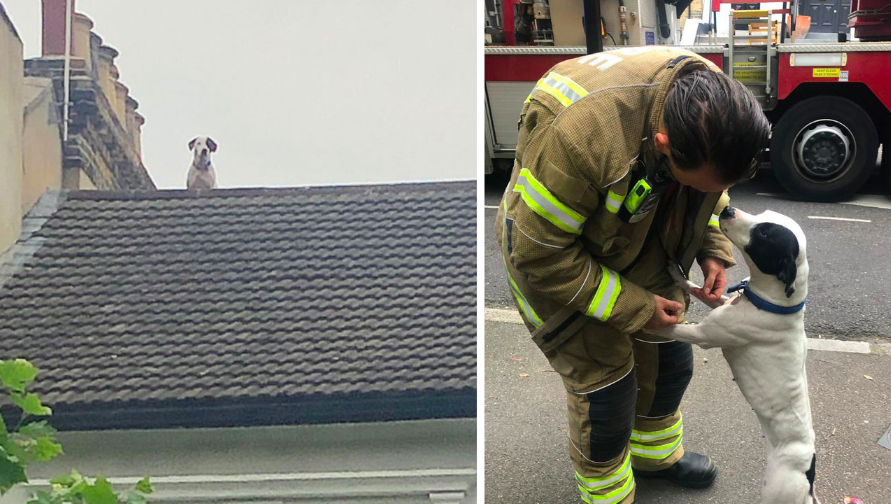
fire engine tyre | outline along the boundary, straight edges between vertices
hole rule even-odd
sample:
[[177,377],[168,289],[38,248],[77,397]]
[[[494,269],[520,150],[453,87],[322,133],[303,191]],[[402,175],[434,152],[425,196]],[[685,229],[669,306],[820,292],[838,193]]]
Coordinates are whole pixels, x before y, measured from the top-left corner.
[[770,143],[771,160],[775,175],[782,186],[796,198],[815,201],[836,201],[848,198],[861,188],[873,172],[878,150],[878,139],[875,127],[869,115],[855,103],[844,98],[823,96],[807,99],[795,105],[782,116],[774,129]]

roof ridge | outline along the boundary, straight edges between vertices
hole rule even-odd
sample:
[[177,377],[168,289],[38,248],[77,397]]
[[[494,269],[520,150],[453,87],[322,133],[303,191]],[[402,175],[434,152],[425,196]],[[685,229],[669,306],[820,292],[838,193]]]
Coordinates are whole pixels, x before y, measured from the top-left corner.
[[67,191],[61,191],[47,190],[31,208],[22,220],[22,225],[19,237],[16,242],[0,256],[0,289],[19,271],[23,268],[25,264],[45,243],[46,238],[34,236],[57,210],[67,200]]
[[437,187],[448,187],[476,185],[476,181],[472,179],[460,180],[424,181],[387,183],[364,183],[298,186],[282,187],[246,187],[224,188],[202,191],[191,191],[184,189],[163,189],[152,191],[135,192],[129,191],[107,191],[85,190],[69,191],[68,199],[79,200],[147,200],[170,199],[192,199],[265,196],[280,196],[301,193],[351,193],[371,190],[396,189],[403,191],[422,191]]

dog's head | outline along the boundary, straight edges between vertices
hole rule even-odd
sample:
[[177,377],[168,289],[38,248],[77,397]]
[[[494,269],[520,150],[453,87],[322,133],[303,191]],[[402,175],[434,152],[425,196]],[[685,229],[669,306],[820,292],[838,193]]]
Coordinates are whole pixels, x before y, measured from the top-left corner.
[[217,148],[217,144],[212,138],[204,136],[200,136],[191,140],[188,145],[193,154],[193,166],[194,166],[200,169],[206,169],[211,165],[210,157],[210,153],[216,152]]
[[[808,268],[806,257],[806,238],[799,225],[790,218],[772,211],[766,211],[757,215],[752,215],[728,206],[721,212],[719,222],[721,230],[742,253],[750,269],[753,282],[762,277],[766,279],[775,279],[774,287],[788,299],[796,293],[796,287],[801,291],[806,291]],[[798,292],[805,296],[807,292]]]

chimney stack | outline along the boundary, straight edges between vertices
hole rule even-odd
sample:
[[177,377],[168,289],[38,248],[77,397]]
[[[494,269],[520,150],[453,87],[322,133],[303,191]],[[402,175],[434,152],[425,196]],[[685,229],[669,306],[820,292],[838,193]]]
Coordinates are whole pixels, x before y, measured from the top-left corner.
[[[64,56],[65,52],[65,23],[66,0],[42,0],[43,29],[42,36],[42,53],[43,57],[54,56]],[[75,0],[71,0],[71,4],[72,29],[70,34],[72,42],[72,49],[74,46],[74,22]]]
[[88,74],[91,74],[92,65],[90,37],[93,24],[91,19],[85,15],[80,13],[75,13],[75,15],[72,26],[73,41],[72,46],[72,57],[83,59]]

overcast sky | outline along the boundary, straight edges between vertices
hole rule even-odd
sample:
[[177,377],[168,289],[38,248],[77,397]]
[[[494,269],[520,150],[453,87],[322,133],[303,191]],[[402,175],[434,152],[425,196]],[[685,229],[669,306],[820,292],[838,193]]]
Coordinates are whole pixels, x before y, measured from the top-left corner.
[[[210,135],[220,146],[213,159],[220,186],[283,186],[340,183],[460,179],[476,178],[477,160],[476,66],[478,9],[475,1],[395,0],[76,0],[76,8],[94,21],[94,31],[122,54],[116,60],[123,82],[140,105],[139,112],[147,118],[143,131],[144,163],[160,188],[183,188],[191,156],[186,143],[197,135]],[[23,40],[26,58],[40,56],[41,17],[40,0],[1,0]]]

